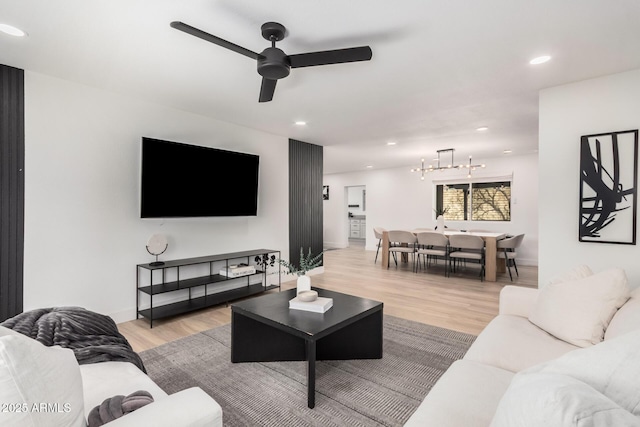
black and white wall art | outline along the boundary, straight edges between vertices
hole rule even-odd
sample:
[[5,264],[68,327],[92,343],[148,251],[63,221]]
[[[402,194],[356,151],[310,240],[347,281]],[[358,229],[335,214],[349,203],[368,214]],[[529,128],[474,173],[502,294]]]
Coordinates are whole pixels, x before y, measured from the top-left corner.
[[323,200],[329,200],[329,187],[330,186],[327,185],[323,186]]
[[636,245],[636,227],[637,193],[636,189],[638,161],[638,130],[623,131],[582,136],[580,143],[580,167],[581,171],[580,188],[580,214],[579,241],[588,242],[626,244]]

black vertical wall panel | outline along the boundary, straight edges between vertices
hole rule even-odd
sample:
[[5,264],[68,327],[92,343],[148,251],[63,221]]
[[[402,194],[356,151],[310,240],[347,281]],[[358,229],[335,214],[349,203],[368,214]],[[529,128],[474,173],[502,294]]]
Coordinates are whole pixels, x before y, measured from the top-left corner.
[[16,68],[0,65],[0,322],[23,311],[23,258],[24,236],[24,71]]
[[319,254],[323,249],[323,215],[322,194],[323,172],[323,147],[290,139],[289,146],[289,261],[298,266],[301,246],[306,255],[310,247],[314,255]]

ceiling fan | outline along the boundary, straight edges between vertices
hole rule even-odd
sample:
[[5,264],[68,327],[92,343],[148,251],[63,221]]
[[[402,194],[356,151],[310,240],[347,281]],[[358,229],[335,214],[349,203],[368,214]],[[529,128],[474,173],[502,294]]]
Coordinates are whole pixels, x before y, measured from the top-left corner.
[[369,61],[372,57],[372,51],[369,46],[365,46],[333,50],[306,53],[291,55],[286,55],[282,50],[275,47],[275,43],[285,38],[286,28],[281,24],[274,22],[267,22],[261,26],[262,37],[271,42],[271,47],[267,47],[259,54],[179,21],[174,21],[169,25],[176,29],[244,55],[257,61],[257,71],[263,77],[259,97],[259,102],[267,102],[272,100],[276,86],[277,80],[288,76],[291,68],[297,68],[362,61]]

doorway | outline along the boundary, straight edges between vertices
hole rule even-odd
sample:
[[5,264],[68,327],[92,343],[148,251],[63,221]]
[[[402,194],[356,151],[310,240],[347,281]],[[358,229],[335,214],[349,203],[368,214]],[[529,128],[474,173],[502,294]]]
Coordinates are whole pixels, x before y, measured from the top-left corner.
[[366,242],[367,225],[366,224],[366,186],[360,185],[358,186],[349,186],[345,187],[345,209],[348,219],[348,228],[347,232],[348,246],[351,248],[358,248],[364,250]]

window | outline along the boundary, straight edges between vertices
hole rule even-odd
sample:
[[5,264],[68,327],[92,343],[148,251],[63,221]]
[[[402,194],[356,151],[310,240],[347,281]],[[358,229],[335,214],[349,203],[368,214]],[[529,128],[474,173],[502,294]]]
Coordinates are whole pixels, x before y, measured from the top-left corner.
[[438,213],[445,209],[444,218],[448,220],[498,221],[510,221],[511,183],[508,181],[498,182],[475,183],[436,185],[436,209]]

